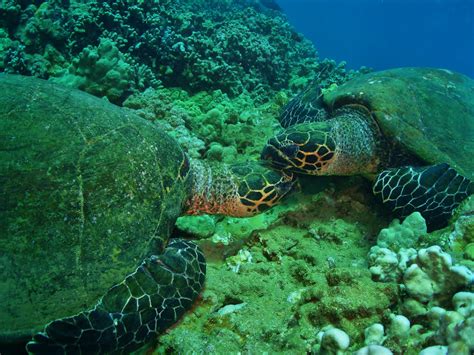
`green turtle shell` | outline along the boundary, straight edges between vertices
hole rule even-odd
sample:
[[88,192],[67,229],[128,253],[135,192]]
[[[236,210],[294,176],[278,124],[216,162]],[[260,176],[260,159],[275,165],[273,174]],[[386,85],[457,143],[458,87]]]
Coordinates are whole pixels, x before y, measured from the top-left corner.
[[325,93],[324,100],[330,111],[349,105],[362,105],[369,109],[385,137],[392,142],[398,143],[409,152],[428,164],[434,164],[444,162],[448,163],[460,173],[472,180],[474,175],[474,80],[463,75],[442,69],[420,68],[401,68],[371,73],[353,79],[331,91]]
[[88,94],[34,78],[0,74],[0,332],[0,342],[29,337],[51,320],[73,315],[94,305],[109,287],[120,282],[140,264],[145,257],[161,253],[189,192],[189,168],[184,153],[173,139],[151,123],[127,111]]

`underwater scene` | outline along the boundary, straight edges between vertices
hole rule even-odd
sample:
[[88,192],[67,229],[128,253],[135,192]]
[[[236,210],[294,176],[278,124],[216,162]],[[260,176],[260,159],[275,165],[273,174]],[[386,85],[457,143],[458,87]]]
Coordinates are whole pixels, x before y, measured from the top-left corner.
[[469,355],[474,353],[474,6],[473,0],[111,0],[3,0],[0,4],[0,355],[13,354],[371,354]]

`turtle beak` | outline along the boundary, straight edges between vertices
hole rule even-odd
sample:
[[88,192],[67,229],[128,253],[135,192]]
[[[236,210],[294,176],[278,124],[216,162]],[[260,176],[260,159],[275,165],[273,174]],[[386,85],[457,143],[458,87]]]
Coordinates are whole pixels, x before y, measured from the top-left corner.
[[296,177],[293,173],[282,172],[284,179],[281,183],[277,185],[277,188],[279,192],[282,197],[294,189],[299,183]]
[[291,159],[295,158],[300,148],[295,144],[281,145],[276,138],[271,138],[267,143],[263,150],[262,149],[261,158],[262,160],[267,162],[272,167],[276,169],[281,170],[292,168],[293,166]]

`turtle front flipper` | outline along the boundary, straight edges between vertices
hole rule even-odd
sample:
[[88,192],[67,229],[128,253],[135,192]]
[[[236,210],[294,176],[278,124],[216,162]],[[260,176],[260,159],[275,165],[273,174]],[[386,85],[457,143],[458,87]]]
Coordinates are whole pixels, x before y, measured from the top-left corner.
[[85,311],[74,316],[53,321],[46,326],[44,332],[36,334],[26,347],[28,352],[36,354],[69,353],[108,353],[112,352],[125,353],[135,350],[172,325],[189,309],[203,287],[205,276],[205,260],[203,254],[195,244],[181,240],[172,240],[162,255],[149,257],[131,274],[127,276],[123,282],[114,286],[103,296],[92,310]]
[[445,226],[454,209],[467,197],[474,192],[474,184],[468,179],[459,174],[446,163],[423,167],[404,167],[384,170],[377,177],[373,189],[374,194],[380,197],[383,203],[397,214],[403,218],[416,211],[420,212],[425,219],[430,229],[437,229]]

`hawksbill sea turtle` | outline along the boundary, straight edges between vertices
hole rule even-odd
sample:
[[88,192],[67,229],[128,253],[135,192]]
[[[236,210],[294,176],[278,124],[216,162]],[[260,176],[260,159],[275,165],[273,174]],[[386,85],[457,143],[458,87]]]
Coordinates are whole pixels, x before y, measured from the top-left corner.
[[418,210],[426,220],[430,230],[445,226],[454,209],[461,201],[474,192],[473,178],[474,174],[474,81],[464,75],[441,69],[423,68],[399,68],[362,75],[352,79],[332,90],[323,91],[315,85],[309,87],[286,105],[280,118],[281,125],[286,129],[268,141],[262,152],[262,159],[269,161],[270,165],[283,171],[311,175],[352,175],[359,174],[374,178],[373,191],[390,209],[402,218]]
[[176,322],[191,306],[203,287],[206,269],[204,256],[196,245],[187,240],[169,239],[177,217],[183,213],[193,214],[206,213],[247,216],[263,211],[278,202],[293,187],[292,177],[252,163],[212,168],[201,162],[189,160],[176,141],[155,125],[126,110],[85,93],[36,78],[1,74],[0,79],[0,252],[0,344],[27,343],[26,348],[29,353],[127,353],[138,348]]

